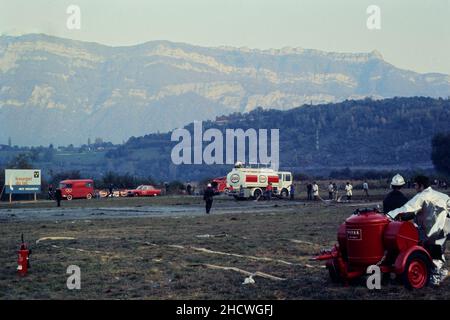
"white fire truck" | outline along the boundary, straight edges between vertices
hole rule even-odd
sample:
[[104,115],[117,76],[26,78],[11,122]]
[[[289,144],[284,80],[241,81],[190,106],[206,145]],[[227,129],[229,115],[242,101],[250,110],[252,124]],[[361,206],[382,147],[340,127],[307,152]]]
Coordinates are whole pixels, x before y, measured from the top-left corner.
[[227,178],[227,184],[228,194],[235,197],[236,199],[253,198],[258,198],[264,194],[268,185],[272,184],[272,195],[278,197],[286,198],[289,197],[290,187],[293,181],[293,177],[291,172],[276,171],[271,168],[249,167],[244,166],[241,162],[237,162],[231,172],[228,173]]

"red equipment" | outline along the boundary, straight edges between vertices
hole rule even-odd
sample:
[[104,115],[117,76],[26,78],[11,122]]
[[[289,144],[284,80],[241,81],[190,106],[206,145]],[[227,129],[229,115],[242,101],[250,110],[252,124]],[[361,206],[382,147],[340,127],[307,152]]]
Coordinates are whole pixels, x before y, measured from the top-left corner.
[[227,178],[226,176],[224,177],[220,177],[216,178],[211,181],[212,188],[218,193],[227,193],[230,189],[231,188],[232,190],[232,187],[227,187]]
[[402,279],[406,287],[412,289],[420,289],[428,283],[432,262],[430,255],[419,243],[418,229],[411,222],[405,221],[392,221],[375,209],[366,209],[355,211],[338,229],[338,244],[328,251],[324,251],[313,260],[326,260],[326,266],[333,281],[347,283],[351,280],[365,275],[368,267],[372,265],[378,265],[382,273],[394,273]]
[[26,244],[23,239],[23,233],[21,237],[22,238],[22,242],[20,248],[18,252],[18,265],[17,269],[19,275],[24,276],[26,275],[30,266],[29,263],[29,255],[31,254],[31,250],[28,249]]

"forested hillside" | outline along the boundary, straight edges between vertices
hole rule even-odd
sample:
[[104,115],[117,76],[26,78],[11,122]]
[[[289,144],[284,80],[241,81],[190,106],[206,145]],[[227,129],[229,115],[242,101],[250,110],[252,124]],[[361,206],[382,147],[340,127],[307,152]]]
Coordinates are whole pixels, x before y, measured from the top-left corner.
[[[436,133],[450,131],[450,100],[419,97],[411,98],[396,98],[381,100],[368,99],[315,106],[304,106],[285,111],[257,109],[247,114],[236,113],[203,123],[203,129],[216,128],[224,132],[226,128],[237,129],[280,129],[280,167],[298,172],[305,170],[313,171],[338,169],[347,167],[372,169],[383,168],[399,168],[410,169],[431,167],[431,140]],[[229,169],[230,165],[173,165],[170,158],[171,151],[176,142],[170,142],[170,133],[165,134],[152,134],[141,137],[131,137],[128,142],[114,150],[109,151],[106,155],[108,162],[120,171],[166,179],[182,178],[187,179],[196,179],[213,175],[225,174]],[[186,127],[192,132],[192,124]]]

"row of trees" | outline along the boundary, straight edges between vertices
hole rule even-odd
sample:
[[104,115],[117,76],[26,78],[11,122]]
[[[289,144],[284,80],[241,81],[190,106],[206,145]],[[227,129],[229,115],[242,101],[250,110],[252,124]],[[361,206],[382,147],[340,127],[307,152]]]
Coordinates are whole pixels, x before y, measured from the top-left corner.
[[151,177],[138,177],[128,174],[129,173],[123,174],[119,174],[111,171],[107,171],[103,176],[96,184],[96,187],[101,188],[107,188],[111,185],[117,188],[133,188],[139,185],[145,184],[154,185],[160,185]]
[[[96,179],[96,186],[99,188],[106,188],[112,184],[118,188],[131,188],[141,184],[148,184],[164,186],[171,192],[178,192],[184,188],[184,184],[179,181],[173,181],[166,185],[153,179],[152,177],[147,177],[132,175],[127,173],[123,174],[109,171]],[[440,180],[450,178],[450,132],[443,132],[434,135],[431,145],[431,159],[434,165],[436,171],[439,175],[432,177]],[[353,170],[349,168],[331,171],[327,178],[338,179],[387,179],[393,176],[396,172],[389,170],[382,171],[378,170]],[[5,168],[14,169],[32,169],[36,158],[36,152],[32,152],[21,153],[5,164]],[[82,173],[78,170],[59,172],[50,171],[47,179],[43,179],[42,184],[44,190],[50,184],[56,186],[59,181],[66,179],[76,179],[83,178]],[[164,165],[167,161],[152,161],[152,167],[158,166],[160,171],[164,169]],[[301,175],[297,174],[296,177],[302,181],[317,178],[319,177]],[[425,172],[410,170],[405,172],[406,178],[412,177],[416,174]],[[220,172],[203,172],[204,176],[215,176],[220,175]],[[133,140],[133,148],[139,148],[139,140],[145,140],[145,138],[142,138]],[[201,170],[199,173],[205,170],[205,166],[198,166],[199,168],[190,166],[188,170]],[[0,185],[4,186],[4,170],[2,169],[0,173]],[[414,154],[423,151],[415,150],[409,150],[411,155],[416,155]],[[130,151],[126,146],[120,150],[126,153]],[[150,169],[142,165],[147,171],[151,173]],[[39,152],[47,152],[40,148]],[[264,114],[268,111],[258,111]],[[157,138],[161,138],[160,134]]]
[[[167,183],[159,182],[150,177],[140,177],[134,176],[128,173],[120,174],[112,171],[108,171],[99,178],[95,180],[95,187],[101,189],[107,189],[111,184],[115,188],[119,188],[123,189],[134,188],[139,185],[153,185],[163,188],[168,193],[174,194],[182,192],[185,190],[185,184],[180,181],[171,181]],[[47,190],[50,185],[57,187],[60,181],[68,179],[81,179],[86,177],[78,170],[72,170],[60,172],[53,172],[51,169],[47,177],[42,176],[42,190]],[[32,158],[29,153],[20,153],[5,165],[5,168],[12,169],[33,169]],[[3,186],[5,184],[4,169],[0,167],[0,185]]]
[[[449,131],[450,115],[450,99],[438,99],[418,97],[377,100],[368,99],[315,106],[305,106],[285,111],[256,109],[249,113],[221,117],[221,122],[207,121],[203,123],[204,131],[210,128],[216,128],[222,131],[229,129],[264,129],[279,128],[280,140],[280,162],[282,167],[299,168],[329,167],[333,168],[350,167],[375,167],[397,166],[414,168],[430,164],[431,139],[436,133]],[[108,153],[108,159],[120,166],[126,163],[126,170],[140,174],[145,173],[165,179],[175,178],[169,169],[171,163],[170,152],[175,143],[170,141],[170,134],[152,134],[132,139],[115,150]],[[177,166],[176,177],[184,179],[200,179],[204,176],[213,176],[219,166],[201,166],[200,173],[195,166]],[[192,132],[192,124],[185,127]],[[226,174],[227,167],[219,175]]]
[[431,157],[434,165],[437,171],[445,175],[450,177],[450,132],[446,133],[442,133],[435,135],[432,141],[432,153]]

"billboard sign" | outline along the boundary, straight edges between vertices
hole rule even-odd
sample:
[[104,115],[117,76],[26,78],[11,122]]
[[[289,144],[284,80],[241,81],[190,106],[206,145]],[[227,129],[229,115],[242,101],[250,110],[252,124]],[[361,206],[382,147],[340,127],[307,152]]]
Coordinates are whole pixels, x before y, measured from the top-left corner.
[[28,170],[18,169],[5,169],[5,194],[26,194],[41,193],[41,170],[33,169]]

